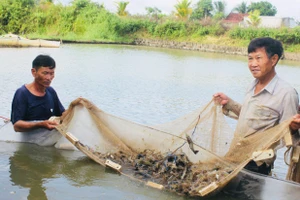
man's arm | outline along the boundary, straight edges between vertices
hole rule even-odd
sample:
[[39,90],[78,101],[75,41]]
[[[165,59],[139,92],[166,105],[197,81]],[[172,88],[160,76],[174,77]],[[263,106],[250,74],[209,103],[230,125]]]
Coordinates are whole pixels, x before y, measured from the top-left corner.
[[225,105],[224,105],[222,109],[224,114],[228,116],[233,116],[233,113],[236,117],[236,119],[238,118],[240,114],[241,109],[242,105],[229,98],[228,103]]
[[298,114],[294,115],[293,118],[293,119],[290,124],[291,134],[293,135],[297,133],[299,133],[300,125],[300,104],[298,107]]
[[15,124],[14,122],[14,130],[17,132],[25,132],[33,130],[39,128],[45,128],[49,130],[51,130],[55,128],[58,123],[54,121],[47,120],[41,121],[30,121],[30,122],[22,120],[18,120]]
[[289,126],[291,131],[292,136],[293,135],[298,133],[299,135],[299,131],[298,131],[300,128],[300,114],[296,114],[298,115],[293,116],[293,120],[291,122]]
[[237,119],[239,117],[241,109],[241,104],[238,103],[233,100],[224,94],[222,93],[217,93],[213,95],[214,101],[218,103],[223,106],[222,109],[223,113],[228,116]]
[[285,120],[290,119],[292,115],[293,117],[293,119],[289,125],[291,134],[293,135],[297,133],[298,133],[298,129],[300,128],[300,116],[298,113],[297,115],[299,108],[299,103],[298,94],[295,89],[294,91],[290,93],[285,95],[281,103],[282,103],[283,107],[283,110],[281,118],[279,121],[279,123],[280,123]]

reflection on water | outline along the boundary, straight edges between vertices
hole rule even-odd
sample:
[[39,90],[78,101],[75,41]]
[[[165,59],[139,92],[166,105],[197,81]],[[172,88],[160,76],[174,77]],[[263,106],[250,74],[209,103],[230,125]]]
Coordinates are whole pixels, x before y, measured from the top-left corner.
[[[214,93],[221,91],[227,94],[234,99],[241,102],[248,85],[253,79],[247,67],[247,57],[239,56],[200,52],[117,45],[62,45],[61,48],[55,49],[31,48],[0,48],[0,77],[0,115],[10,117],[11,100],[16,89],[23,84],[31,82],[32,78],[30,71],[32,60],[40,53],[50,54],[57,62],[56,76],[52,84],[58,93],[64,106],[68,106],[70,102],[80,96],[89,99],[101,109],[109,113],[143,124],[160,124],[177,118],[196,109],[210,101]],[[176,195],[147,188],[116,174],[108,172],[103,168],[88,159],[79,152],[69,152],[30,145],[0,144],[0,189],[4,199],[76,199],[174,199],[187,199]],[[288,80],[296,89],[300,89],[299,69],[300,62],[280,61],[277,71],[282,78]],[[284,178],[285,168],[284,162],[279,162],[280,170],[276,172],[280,178]]]
[[[105,168],[95,163],[78,151],[64,151],[49,147],[42,147],[31,144],[17,144],[1,143],[1,150],[0,157],[3,157],[7,149],[15,151],[9,158],[9,167],[8,171],[11,184],[13,187],[13,191],[6,191],[2,188],[7,187],[1,180],[1,193],[5,199],[36,199],[40,200],[47,199],[97,199],[101,198],[108,199],[168,199],[172,198],[181,199],[188,199],[171,193],[158,191],[144,186],[139,183],[132,181],[125,177],[119,175],[113,171]],[[29,191],[24,191],[25,188]]]
[[[45,159],[45,157],[41,157],[33,160],[31,157],[36,156],[37,152],[29,151],[25,148],[20,148],[20,150],[16,151],[13,156],[9,157],[10,169],[11,175],[10,176],[11,180],[14,184],[25,188],[29,188],[29,192],[28,199],[33,199],[33,197],[38,197],[41,199],[47,199],[45,192],[45,188],[43,185],[43,178],[49,179],[52,178],[55,173],[55,168],[52,168],[53,164],[50,159]],[[39,176],[43,173],[43,177]]]
[[[67,152],[67,154],[79,154],[76,156],[72,156],[72,160],[68,160],[65,156],[60,155],[62,152],[54,148],[40,147],[36,145],[28,144],[19,144],[17,148],[13,155],[9,157],[10,171],[10,179],[14,185],[29,189],[28,195],[27,199],[47,199],[46,191],[47,187],[46,186],[48,181],[59,177],[64,176],[79,186],[83,185],[87,186],[93,184],[94,179],[101,179],[101,174],[97,173],[91,174],[91,170],[88,169],[91,163],[91,161],[85,157],[81,160],[77,157],[78,155],[83,156],[78,152]],[[77,170],[79,169],[85,169],[83,170]]]
[[[172,193],[149,188],[138,182],[133,181],[126,177],[122,176],[111,170],[103,167],[97,164],[78,151],[66,151],[60,150],[50,147],[41,147],[36,145],[30,144],[1,143],[0,158],[4,156],[9,151],[14,153],[8,157],[9,163],[9,169],[5,170],[2,169],[2,173],[9,173],[9,178],[10,184],[1,181],[0,185],[1,187],[0,191],[3,198],[0,199],[27,199],[31,200],[62,199],[136,199],[159,199],[166,200],[171,199],[186,200],[199,199],[197,198],[182,197]],[[222,193],[209,198],[212,200],[223,199],[233,199],[229,196]],[[12,191],[7,191],[8,187]]]

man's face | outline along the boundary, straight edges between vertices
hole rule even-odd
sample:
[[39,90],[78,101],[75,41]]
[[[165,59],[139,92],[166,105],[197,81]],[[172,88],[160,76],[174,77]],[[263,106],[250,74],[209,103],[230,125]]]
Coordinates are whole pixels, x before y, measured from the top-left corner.
[[262,80],[268,78],[274,74],[275,72],[275,66],[277,62],[278,58],[278,57],[277,53],[270,58],[269,59],[264,47],[262,48],[257,48],[255,52],[249,53],[248,58],[248,65],[249,69],[253,76],[254,77],[260,80]]
[[34,78],[36,83],[44,87],[49,87],[52,81],[55,76],[55,68],[51,69],[48,67],[41,67],[37,70],[33,68],[32,70],[32,74]]

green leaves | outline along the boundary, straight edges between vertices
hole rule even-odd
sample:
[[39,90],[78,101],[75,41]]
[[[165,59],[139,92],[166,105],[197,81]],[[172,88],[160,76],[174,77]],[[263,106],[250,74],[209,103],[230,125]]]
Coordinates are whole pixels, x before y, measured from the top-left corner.
[[117,6],[117,14],[122,17],[125,16],[127,16],[129,14],[126,10],[126,8],[129,3],[130,2],[121,1],[119,2],[115,2]]
[[191,1],[187,0],[182,0],[180,3],[178,0],[178,4],[177,4],[174,6],[176,10],[175,16],[176,15],[179,19],[186,20],[187,20],[192,12],[192,11],[191,7],[190,9]]
[[243,13],[244,14],[248,12],[247,3],[248,2],[243,1],[242,3],[236,6],[233,10],[233,11],[237,11],[239,13]]
[[19,33],[26,32],[28,25],[26,25],[26,23],[30,17],[31,12],[34,7],[34,0],[1,0],[0,3],[0,24],[3,28],[5,32],[9,32],[17,34]]
[[193,12],[191,16],[192,19],[199,19],[206,18],[212,16],[213,7],[212,0],[200,0],[196,5]]
[[259,11],[261,16],[275,16],[277,12],[277,8],[270,3],[266,1],[256,2],[250,2],[252,3],[248,6],[247,7],[247,2],[243,1],[243,2],[234,8],[233,11],[237,11],[239,13],[244,13],[253,12],[256,10],[258,10]]
[[289,44],[300,44],[300,28],[288,29],[290,28],[273,29],[259,28],[259,29],[251,27],[249,28],[245,28],[237,27],[232,29],[228,31],[229,36],[233,39],[238,39],[251,40],[258,37],[271,37],[279,40],[284,43]]
[[163,38],[175,38],[179,37],[184,36],[187,34],[186,24],[184,22],[166,21],[166,22],[162,24],[158,24],[155,29],[154,35]]
[[253,10],[255,11],[250,11],[249,14],[247,22],[248,23],[252,26],[254,27],[258,27],[259,23],[260,25],[261,20],[260,15],[260,11],[258,10]]
[[254,11],[257,10],[259,11],[261,16],[275,16],[277,12],[277,10],[275,6],[274,6],[270,3],[266,1],[262,1],[260,2],[252,2],[248,7],[248,12]]

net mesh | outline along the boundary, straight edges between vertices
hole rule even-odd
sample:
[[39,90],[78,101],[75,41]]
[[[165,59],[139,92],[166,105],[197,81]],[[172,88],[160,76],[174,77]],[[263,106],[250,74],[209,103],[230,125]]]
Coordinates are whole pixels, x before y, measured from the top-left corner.
[[285,161],[289,166],[288,172],[286,178],[288,180],[294,181],[295,182],[300,183],[300,136],[296,134],[294,135],[293,136],[293,146],[289,147],[285,154]]
[[217,105],[212,101],[203,107],[175,120],[168,123],[152,126],[141,125],[109,114],[101,110],[85,98],[78,98],[71,103],[57,130],[65,136],[56,143],[56,148],[66,148],[67,140],[92,159],[101,165],[111,167],[120,173],[135,180],[143,182],[147,185],[160,189],[164,189],[191,196],[203,196],[214,193],[223,188],[230,180],[236,176],[253,157],[253,153],[271,148],[276,148],[283,137],[289,133],[289,120],[265,131],[243,138],[241,133],[234,132],[223,115],[221,106]]

